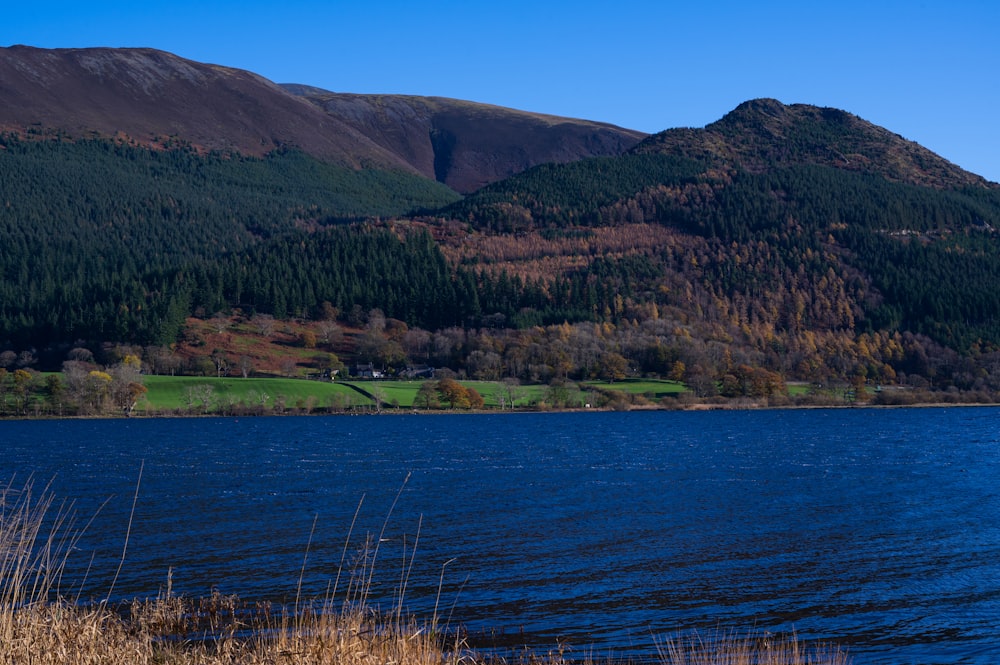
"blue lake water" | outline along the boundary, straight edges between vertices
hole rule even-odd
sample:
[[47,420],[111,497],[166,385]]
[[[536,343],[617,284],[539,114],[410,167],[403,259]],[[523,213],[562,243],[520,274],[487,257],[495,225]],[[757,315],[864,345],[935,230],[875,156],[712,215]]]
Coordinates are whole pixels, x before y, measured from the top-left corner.
[[439,613],[466,629],[474,646],[548,649],[567,642],[575,653],[641,658],[654,653],[656,641],[679,632],[753,628],[842,644],[858,663],[1000,663],[1000,408],[954,408],[421,416],[98,420],[0,422],[0,479],[20,484],[30,476],[73,504],[81,524],[97,514],[70,558],[62,588],[87,598],[107,595],[121,556],[137,484],[138,495],[125,562],[112,595],[119,598],[155,596],[172,573],[173,591],[197,597],[216,589],[251,599],[294,599],[301,574],[303,595],[322,596],[334,581],[357,510],[348,559],[355,558],[365,533],[381,535],[372,601],[389,606],[411,561],[403,603],[428,619],[440,592]]

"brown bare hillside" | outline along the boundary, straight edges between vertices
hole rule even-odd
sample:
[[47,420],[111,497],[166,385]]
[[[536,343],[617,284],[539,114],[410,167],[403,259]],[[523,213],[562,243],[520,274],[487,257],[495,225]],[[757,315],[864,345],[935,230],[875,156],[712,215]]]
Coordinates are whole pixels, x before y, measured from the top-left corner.
[[260,155],[284,146],[296,146],[324,160],[355,167],[370,166],[414,171],[410,166],[351,127],[258,75],[242,70],[194,62],[155,49],[44,49],[18,46],[0,49],[0,128],[20,132],[60,130],[72,137],[124,136],[145,144],[158,144],[171,137],[201,148]]
[[338,120],[351,126],[429,177],[445,183],[457,191],[467,193],[542,163],[565,163],[588,157],[617,155],[637,144],[646,134],[604,123],[532,113],[495,106],[445,98],[395,95],[365,95],[336,93],[300,85],[284,85],[287,89],[308,99]]
[[59,133],[71,137],[117,137],[155,146],[177,141],[203,149],[262,155],[281,147],[297,147],[322,160],[355,168],[367,167],[403,170],[437,180],[466,193],[541,163],[571,161],[591,156],[619,154],[637,144],[646,134],[601,123],[541,115],[470,102],[437,98],[337,94],[302,85],[281,86],[245,70],[195,62],[158,50],[142,48],[42,49],[24,46],[0,47],[0,129],[28,135]]

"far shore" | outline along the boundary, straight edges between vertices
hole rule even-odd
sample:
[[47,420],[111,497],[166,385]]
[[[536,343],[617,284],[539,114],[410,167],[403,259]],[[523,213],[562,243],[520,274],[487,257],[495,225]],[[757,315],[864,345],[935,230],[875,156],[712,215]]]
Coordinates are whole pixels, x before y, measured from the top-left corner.
[[759,410],[770,409],[946,407],[1000,405],[1000,393],[981,391],[937,391],[906,386],[879,386],[857,391],[843,385],[823,386],[789,382],[769,394],[729,395],[699,395],[681,381],[649,377],[608,380],[558,380],[547,383],[521,384],[512,380],[426,379],[380,379],[349,377],[322,380],[297,377],[260,376],[254,377],[144,375],[136,372],[123,390],[106,374],[106,381],[75,382],[60,373],[36,374],[24,389],[0,391],[0,420],[53,418],[232,417],[299,415],[357,415],[582,412]]
[[770,411],[791,410],[877,410],[1000,407],[1000,402],[917,402],[906,404],[882,404],[871,402],[860,402],[847,404],[827,403],[791,403],[773,404],[740,400],[732,400],[727,402],[697,402],[674,406],[652,405],[636,405],[625,408],[598,407],[546,408],[521,407],[513,409],[435,409],[397,408],[341,410],[316,409],[305,411],[292,409],[281,412],[211,412],[203,413],[172,411],[136,411],[131,414],[110,413],[57,415],[43,414],[7,415],[0,417],[0,421],[57,420],[94,420],[234,418],[311,417],[438,416],[561,414],[582,414],[648,412]]

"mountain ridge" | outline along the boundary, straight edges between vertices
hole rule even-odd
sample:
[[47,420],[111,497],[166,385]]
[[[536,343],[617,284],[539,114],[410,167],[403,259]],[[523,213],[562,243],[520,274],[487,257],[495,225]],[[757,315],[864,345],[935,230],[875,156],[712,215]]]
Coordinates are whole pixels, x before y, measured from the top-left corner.
[[[14,50],[0,53],[0,93],[11,101],[0,113],[0,130],[21,122],[20,132],[0,133],[0,225],[5,231],[0,259],[0,349],[41,354],[55,367],[78,339],[94,350],[119,342],[165,349],[189,336],[189,316],[271,317],[342,321],[365,333],[344,350],[363,362],[394,367],[419,359],[460,372],[537,382],[622,374],[676,376],[705,394],[757,395],[757,369],[799,381],[903,383],[915,376],[934,388],[1000,392],[1000,187],[844,110],[752,99],[702,129],[671,129],[643,139],[598,124],[561,119],[458,100],[335,93],[304,86],[280,86],[245,72],[187,61],[154,50]],[[587,154],[609,143],[636,141],[628,150],[557,163],[566,138],[577,132]],[[322,140],[343,153],[336,169],[297,144],[318,128],[340,128]],[[248,135],[263,158],[238,156],[234,138]],[[170,120],[187,121],[209,145],[172,131]],[[523,169],[461,197],[450,187],[469,187]],[[87,112],[67,116],[75,103]],[[106,124],[88,127],[90,114]]]
[[308,86],[283,84],[285,88],[302,96],[371,138],[387,150],[402,157],[426,176],[444,183],[461,192],[469,192],[541,163],[564,163],[587,157],[621,154],[644,138],[645,134],[604,123],[515,110],[493,105],[441,97],[426,97],[403,95],[370,95],[332,92]]
[[[247,70],[197,62],[151,48],[87,48],[45,49],[19,45],[0,49],[0,95],[6,102],[0,110],[0,129],[27,134],[58,131],[74,138],[118,137],[155,147],[178,141],[203,149],[260,156],[281,148],[296,147],[321,160],[350,167],[401,170],[439,180],[464,193],[540,163],[624,152],[646,135],[603,123],[548,116],[456,100],[394,96],[346,96],[292,83],[283,87]],[[395,115],[389,119],[371,101],[389,99]]]
[[0,50],[0,92],[7,103],[0,112],[0,126],[12,131],[59,130],[73,137],[122,136],[144,145],[155,146],[174,138],[207,150],[232,151],[258,156],[289,145],[298,146],[323,159],[355,168],[367,165],[412,171],[409,166],[360,134],[252,72],[216,65],[205,65],[154,49],[41,49],[17,46]]
[[940,188],[997,186],[981,176],[967,171],[914,142],[843,110],[804,104],[785,104],[775,99],[761,98],[743,102],[720,119],[700,129],[686,128],[668,129],[648,137],[631,150],[636,153],[667,153],[743,169],[753,173],[760,173],[770,168],[808,163],[861,172],[874,172],[895,181]]

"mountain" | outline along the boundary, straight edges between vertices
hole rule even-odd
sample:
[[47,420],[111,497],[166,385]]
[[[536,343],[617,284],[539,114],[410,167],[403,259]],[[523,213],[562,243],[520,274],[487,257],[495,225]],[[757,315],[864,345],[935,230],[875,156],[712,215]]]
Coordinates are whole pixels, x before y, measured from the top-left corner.
[[[147,49],[40,50],[13,46],[0,54],[0,231],[0,369],[28,365],[57,369],[73,345],[99,353],[120,343],[145,356],[180,343],[193,354],[226,354],[223,331],[207,339],[191,332],[190,316],[248,321],[256,315],[315,320],[337,318],[354,332],[323,350],[389,367],[420,361],[481,378],[557,381],[645,374],[680,378],[704,394],[771,395],[784,380],[918,385],[1000,395],[1000,187],[846,111],[752,99],[703,129],[673,129],[648,137],[614,127],[438,98],[338,94],[299,86],[279,86],[243,71],[195,63]],[[311,351],[302,354],[303,364],[326,362]]]
[[[745,102],[721,119],[702,128],[670,129],[648,137],[619,157],[580,160],[568,165],[543,165],[484,188],[449,207],[448,213],[486,229],[503,230],[534,226],[601,225],[609,209],[640,195],[652,196],[655,189],[670,186],[669,192],[656,194],[658,208],[652,215],[676,214],[688,217],[706,202],[704,197],[731,190],[732,179],[782,177],[795,169],[829,169],[830,173],[868,175],[885,182],[942,190],[980,189],[995,192],[1000,186],[959,167],[915,143],[846,112],[802,104],[786,105],[770,98]],[[689,196],[696,180],[701,191],[710,182],[713,186],[696,197]]]
[[850,371],[883,378],[898,370],[927,376],[929,353],[902,363],[902,335],[917,336],[961,354],[982,354],[996,360],[1000,339],[1000,186],[965,171],[918,145],[843,111],[754,99],[704,129],[676,129],[651,136],[622,156],[537,167],[486,187],[444,209],[445,217],[467,223],[468,233],[447,238],[442,247],[453,262],[517,286],[504,293],[502,315],[525,324],[555,322],[562,316],[618,322],[647,320],[654,305],[659,319],[670,318],[672,329],[694,339],[723,341],[756,364],[780,369],[782,375],[819,380]]
[[569,161],[589,156],[621,153],[646,135],[600,123],[539,115],[468,102],[420,97],[340,95],[298,85],[279,86],[251,72],[196,62],[154,49],[43,49],[15,46],[0,49],[0,129],[30,135],[58,132],[73,138],[116,137],[160,147],[181,143],[203,149],[261,156],[277,149],[297,148],[324,162],[355,168],[399,170],[435,179],[464,193],[539,163]]
[[0,114],[0,129],[31,133],[59,131],[71,137],[125,137],[147,146],[179,141],[206,150],[232,151],[258,157],[281,147],[297,147],[326,161],[357,168],[364,166],[406,170],[414,169],[359,132],[260,76],[238,69],[198,63],[152,49],[44,49],[18,46],[0,49],[0,95],[4,101]]
[[827,166],[850,171],[875,173],[894,181],[943,188],[990,185],[985,179],[962,169],[921,146],[845,111],[802,104],[785,105],[775,99],[757,99],[745,102],[719,120],[701,129],[670,129],[648,137],[633,149],[634,153],[680,155],[699,160],[708,165],[720,165],[756,173],[787,166],[806,164]]
[[608,124],[519,111],[495,106],[445,98],[395,95],[367,95],[336,93],[305,86],[288,84],[284,88],[305,98],[409,164],[427,177],[435,179],[462,193],[470,192],[539,164],[572,162],[586,157],[616,155],[634,146],[645,134]]

